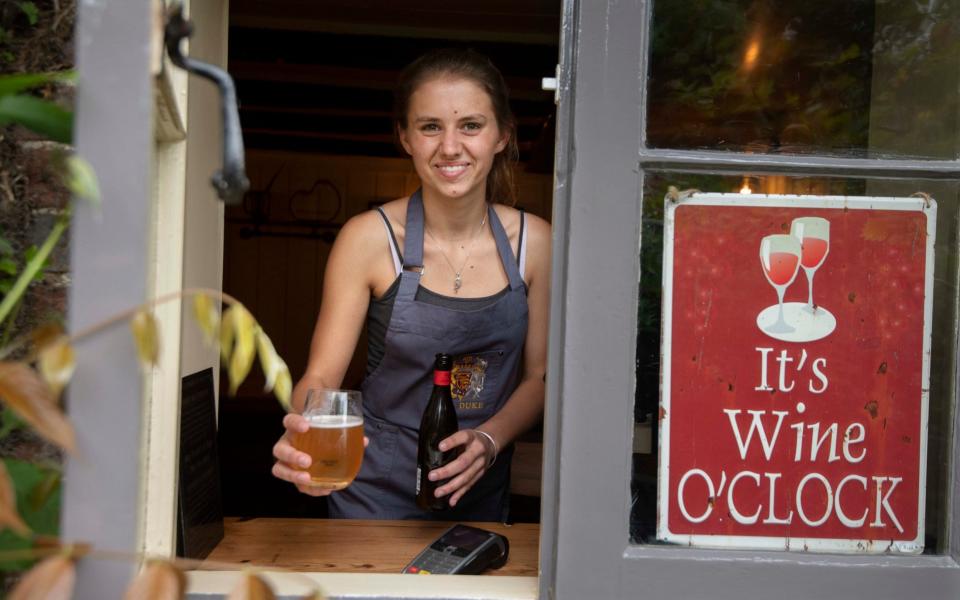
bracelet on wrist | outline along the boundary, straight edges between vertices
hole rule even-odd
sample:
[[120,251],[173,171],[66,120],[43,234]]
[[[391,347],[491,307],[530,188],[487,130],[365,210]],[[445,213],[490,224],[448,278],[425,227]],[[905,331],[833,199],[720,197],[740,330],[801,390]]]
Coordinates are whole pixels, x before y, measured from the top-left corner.
[[486,468],[488,469],[495,463],[497,456],[499,452],[498,446],[496,442],[493,437],[488,433],[474,428],[474,431],[489,440],[493,448],[493,455],[488,461]]

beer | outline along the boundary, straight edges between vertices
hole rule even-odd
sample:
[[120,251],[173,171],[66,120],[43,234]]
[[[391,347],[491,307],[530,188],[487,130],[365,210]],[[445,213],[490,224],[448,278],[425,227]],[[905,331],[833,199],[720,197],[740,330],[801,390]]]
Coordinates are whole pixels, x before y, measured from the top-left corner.
[[428,479],[429,472],[446,464],[457,458],[462,450],[459,446],[445,452],[439,450],[439,442],[456,432],[459,428],[456,410],[452,401],[450,386],[450,374],[453,362],[451,356],[443,353],[436,355],[433,379],[434,383],[431,394],[421,420],[418,443],[416,501],[418,506],[425,510],[439,511],[448,508],[448,497],[438,498],[433,495],[436,489],[446,483],[446,480],[432,481]]
[[310,426],[309,430],[294,437],[293,444],[297,449],[311,456],[312,462],[307,470],[311,477],[311,485],[331,490],[341,490],[352,482],[359,470],[362,461],[364,449],[363,439],[364,433],[362,417],[353,415],[305,415]]

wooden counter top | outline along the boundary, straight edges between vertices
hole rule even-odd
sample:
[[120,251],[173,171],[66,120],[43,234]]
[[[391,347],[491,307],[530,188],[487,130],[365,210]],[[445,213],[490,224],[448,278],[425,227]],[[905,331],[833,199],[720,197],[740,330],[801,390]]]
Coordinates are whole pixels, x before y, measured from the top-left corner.
[[[258,518],[252,519],[228,518],[224,522],[225,536],[208,557],[203,569],[224,570],[224,563],[278,568],[295,571],[397,573],[421,550],[453,523],[433,521],[398,521]],[[539,525],[525,523],[510,525],[495,523],[467,523],[504,535],[510,542],[509,559],[504,567],[487,573],[493,575],[538,576]]]

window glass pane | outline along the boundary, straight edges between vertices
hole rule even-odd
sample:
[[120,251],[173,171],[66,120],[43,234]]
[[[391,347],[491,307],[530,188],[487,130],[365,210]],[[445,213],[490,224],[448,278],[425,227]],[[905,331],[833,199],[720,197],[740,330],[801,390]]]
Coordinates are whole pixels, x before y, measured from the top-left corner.
[[960,4],[949,2],[904,2],[900,0],[848,0],[841,2],[811,2],[800,0],[661,0],[654,4],[650,54],[647,144],[657,148],[718,149],[766,153],[802,154],[815,152],[858,157],[920,157],[954,160],[958,156],[958,88],[960,72]]
[[[665,489],[657,474],[666,457],[674,474],[701,468],[686,480],[692,505],[699,496],[702,505],[685,507],[691,523],[710,511],[712,516],[700,522],[711,535],[726,527],[727,542],[715,536],[708,545],[757,547],[742,541],[755,524],[757,537],[806,538],[814,530],[802,524],[823,520],[824,531],[840,532],[835,539],[878,539],[876,532],[905,518],[904,499],[916,525],[920,506],[925,511],[923,553],[945,552],[946,500],[955,381],[957,304],[958,182],[662,172],[646,172],[644,186],[630,535],[633,544],[678,543],[658,530],[658,502],[677,502],[676,475]],[[762,219],[722,220],[724,207],[696,207],[705,236],[674,239],[672,335],[661,344],[665,222],[664,199],[671,189],[726,193],[750,190],[761,206],[778,200],[757,193],[863,197],[908,197],[921,190],[937,200],[932,319],[926,483],[919,485],[920,448],[911,427],[918,431],[922,367],[923,282],[922,231],[887,219],[891,211],[858,209],[856,219],[814,208],[765,208]],[[774,320],[779,297],[762,270],[760,230],[784,237],[804,237],[790,225],[798,216],[827,217],[826,254],[813,272],[816,309],[834,314],[834,328],[819,340],[806,341],[757,333],[769,305]],[[722,350],[689,353],[695,373],[710,373],[673,382],[672,399],[685,384],[698,409],[713,415],[711,428],[692,424],[694,434],[664,439],[667,421],[676,433],[679,415],[663,412],[661,355],[680,363],[670,348],[704,347]],[[789,323],[795,324],[808,300],[807,257],[797,248],[797,270],[783,293]],[[908,223],[923,221],[922,213],[893,212]],[[918,393],[896,395],[897,386],[909,380]],[[765,410],[752,436],[750,410]],[[725,367],[726,355],[741,357],[743,366]],[[719,465],[715,457],[725,452],[735,458]],[[785,412],[778,436],[776,411]],[[698,312],[678,313],[683,302]],[[730,485],[738,486],[731,511]],[[777,524],[793,511],[792,524]],[[848,416],[847,420],[831,418],[837,410]],[[769,458],[764,459],[764,434],[769,445]],[[798,495],[797,483],[809,474]],[[794,541],[790,550],[805,549]],[[825,361],[810,369],[819,356]],[[746,457],[735,456],[745,446]]]

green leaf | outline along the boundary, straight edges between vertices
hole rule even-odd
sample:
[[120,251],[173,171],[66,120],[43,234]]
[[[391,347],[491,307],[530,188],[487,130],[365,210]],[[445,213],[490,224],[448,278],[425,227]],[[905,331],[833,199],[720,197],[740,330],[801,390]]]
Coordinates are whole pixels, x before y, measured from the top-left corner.
[[[50,479],[57,470],[43,467],[30,463],[9,459],[3,459],[16,490],[18,509],[22,518],[36,534],[53,536],[57,535],[61,500],[61,491],[59,483],[45,492],[42,488],[51,486]],[[0,535],[0,548],[7,550],[26,549],[32,547],[32,541],[21,538],[9,530],[4,530]],[[33,561],[10,561],[0,563],[0,571],[24,570]],[[36,497],[43,501],[37,506],[32,506],[32,497]],[[40,491],[36,491],[39,486]]]
[[63,176],[65,185],[74,195],[89,201],[96,206],[100,206],[100,191],[97,176],[91,165],[84,159],[77,155],[69,155],[65,161],[66,171]]
[[35,486],[33,488],[30,493],[30,497],[29,508],[35,511],[39,510],[48,503],[52,495],[57,493],[62,479],[61,471],[50,469],[43,480]]
[[15,275],[18,271],[18,266],[16,262],[10,258],[5,257],[0,259],[0,272],[2,272],[11,275]]
[[13,122],[18,123],[57,142],[68,143],[72,142],[73,114],[52,102],[26,95],[19,94],[0,97],[0,126]]
[[0,441],[10,433],[15,430],[24,427],[26,424],[15,411],[4,405],[4,407],[0,413]]
[[[48,255],[38,266],[38,270],[33,276],[30,281],[39,281],[43,279],[46,271],[50,264],[50,256]],[[27,248],[24,254],[25,263],[31,263],[38,254],[39,250],[36,245],[32,245]]]
[[9,280],[0,280],[0,294],[5,295],[9,293],[13,286],[13,282]]
[[71,83],[76,80],[76,75],[75,71],[62,71],[60,72],[23,74],[4,75],[0,76],[0,97],[15,94],[47,83],[58,82],[64,82]]
[[0,254],[7,255],[12,255],[14,252],[13,246],[11,244],[5,237],[0,236]]
[[33,26],[37,24],[39,12],[35,4],[31,1],[18,2],[17,5],[26,16],[30,25]]

